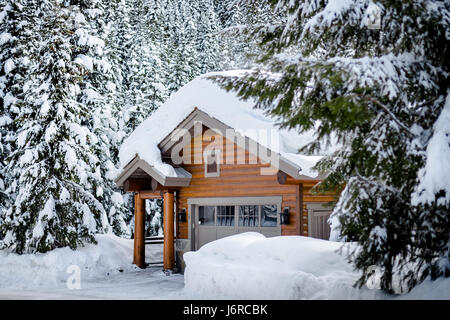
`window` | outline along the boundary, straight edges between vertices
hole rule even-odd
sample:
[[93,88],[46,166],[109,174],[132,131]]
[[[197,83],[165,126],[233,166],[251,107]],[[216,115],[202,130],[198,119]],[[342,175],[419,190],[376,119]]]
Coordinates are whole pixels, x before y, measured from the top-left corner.
[[245,206],[239,206],[239,226],[250,227],[259,227],[259,206],[249,206],[243,205]]
[[220,205],[215,205],[213,201],[210,205],[202,205],[198,206],[198,224],[202,226],[241,228],[261,228],[280,227],[279,222],[280,206],[272,203],[267,204],[247,205],[243,204],[236,205],[232,203]]
[[215,211],[215,207],[213,206],[200,206],[199,209],[199,224],[202,225],[206,226],[210,225],[212,226],[214,225]]
[[272,227],[277,226],[277,206],[275,205],[264,205],[262,206],[261,207],[261,227]]
[[217,214],[216,225],[219,226],[234,226],[235,216],[235,207],[233,206],[218,206],[217,209]]
[[219,150],[213,149],[215,150],[209,150],[205,151],[204,155],[205,171],[205,177],[216,177],[220,175],[220,150]]

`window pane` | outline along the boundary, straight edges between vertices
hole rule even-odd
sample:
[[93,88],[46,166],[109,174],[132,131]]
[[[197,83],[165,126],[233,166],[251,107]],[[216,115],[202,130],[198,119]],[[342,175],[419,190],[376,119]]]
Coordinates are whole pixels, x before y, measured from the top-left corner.
[[234,217],[235,215],[234,210],[234,206],[218,206],[217,209],[217,216],[216,225],[219,226],[234,226]]
[[277,205],[264,205],[262,206],[261,207],[261,226],[264,227],[273,227],[277,226]]
[[248,227],[258,227],[259,225],[259,217],[258,206],[239,206],[239,226]]
[[218,164],[220,153],[215,150],[211,150],[211,152],[210,153],[206,153],[206,164],[205,162],[206,168],[206,173],[209,174],[217,174],[219,171]]
[[214,217],[215,207],[213,206],[199,206],[199,225],[214,225]]

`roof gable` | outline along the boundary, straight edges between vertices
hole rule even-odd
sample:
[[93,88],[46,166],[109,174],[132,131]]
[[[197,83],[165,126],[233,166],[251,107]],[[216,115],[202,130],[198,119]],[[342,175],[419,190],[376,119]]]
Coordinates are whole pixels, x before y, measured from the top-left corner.
[[145,160],[140,159],[137,154],[134,159],[124,167],[119,176],[115,179],[115,183],[120,187],[122,187],[127,179],[132,178],[143,178],[139,173],[135,174],[141,170],[151,178],[155,179],[158,183],[165,187],[177,187],[188,186],[192,177],[190,173],[180,167],[174,169],[178,175],[175,177],[168,177],[163,173],[153,166],[149,165]]
[[321,157],[295,155],[298,149],[313,140],[312,131],[300,134],[294,130],[283,129],[278,126],[277,121],[259,109],[254,109],[255,100],[242,101],[234,92],[227,92],[207,77],[218,74],[214,73],[200,76],[183,87],[173,95],[147,119],[125,140],[120,149],[119,154],[121,165],[125,170],[137,155],[151,167],[165,177],[177,177],[178,173],[175,167],[163,161],[161,154],[167,152],[177,141],[176,129],[185,128],[191,131],[195,121],[200,121],[210,128],[222,131],[230,129],[243,134],[246,140],[257,141],[259,148],[265,148],[270,154],[271,146],[253,138],[245,129],[260,130],[271,130],[279,136],[279,150],[274,150],[280,157],[280,169],[296,178],[317,179],[316,174],[311,172],[311,168]]

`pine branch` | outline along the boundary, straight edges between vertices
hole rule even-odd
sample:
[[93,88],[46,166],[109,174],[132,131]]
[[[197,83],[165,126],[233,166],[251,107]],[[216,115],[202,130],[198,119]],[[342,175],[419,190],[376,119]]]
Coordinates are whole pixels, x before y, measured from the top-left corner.
[[372,102],[380,107],[385,111],[386,111],[391,118],[395,122],[403,129],[412,136],[416,136],[413,132],[409,131],[411,130],[391,112],[388,107],[387,107],[383,104],[377,99],[368,95],[354,93],[349,96],[355,96],[366,99]]

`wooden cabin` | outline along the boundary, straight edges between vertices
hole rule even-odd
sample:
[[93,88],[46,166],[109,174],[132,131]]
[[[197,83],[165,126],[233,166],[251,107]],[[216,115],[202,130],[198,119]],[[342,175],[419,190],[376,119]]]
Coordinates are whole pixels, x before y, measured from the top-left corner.
[[[197,250],[207,243],[226,236],[249,231],[259,232],[268,237],[297,235],[328,239],[330,231],[327,219],[332,209],[325,205],[333,200],[333,195],[316,195],[311,193],[311,188],[319,182],[323,177],[310,174],[301,164],[308,160],[308,156],[302,156],[300,164],[295,161],[295,157],[281,152],[277,152],[233,128],[226,119],[221,119],[202,106],[202,100],[190,102],[186,92],[193,93],[189,86],[161,108],[175,112],[184,103],[193,105],[182,110],[188,115],[173,121],[163,134],[152,127],[161,122],[164,114],[152,116],[141,125],[150,129],[136,131],[124,142],[135,146],[126,150],[128,154],[123,164],[123,169],[116,179],[116,184],[125,191],[134,193],[135,207],[134,263],[140,267],[145,267],[145,241],[144,237],[145,199],[163,198],[164,258],[164,269],[172,269],[176,266],[184,271],[183,254],[188,251]],[[146,147],[152,140],[159,150],[161,162],[157,162],[145,153]],[[310,167],[321,157],[311,157]],[[247,101],[246,112],[253,112]],[[227,102],[242,103],[235,98]],[[202,78],[199,82],[209,81]],[[215,86],[214,90],[222,90]],[[233,116],[240,117],[235,112]]]

